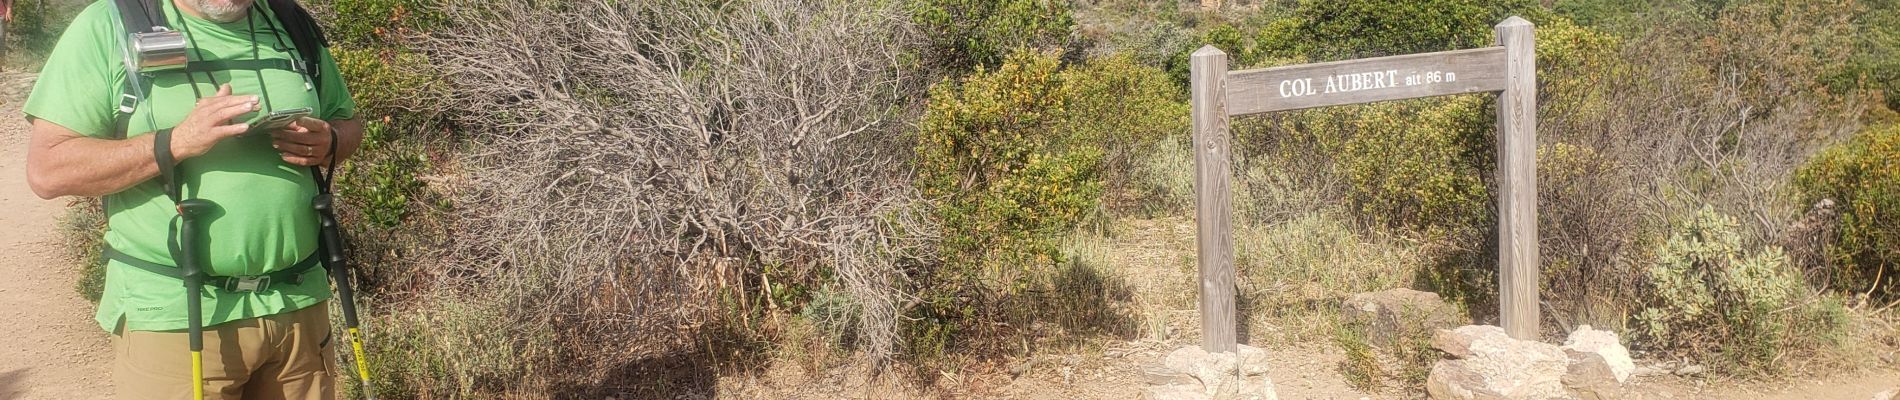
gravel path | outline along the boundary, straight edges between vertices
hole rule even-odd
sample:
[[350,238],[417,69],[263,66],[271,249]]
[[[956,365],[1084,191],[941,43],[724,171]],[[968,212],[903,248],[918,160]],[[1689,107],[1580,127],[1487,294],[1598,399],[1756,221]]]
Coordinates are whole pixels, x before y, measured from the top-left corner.
[[109,336],[92,321],[94,306],[79,296],[73,287],[79,272],[61,259],[56,224],[64,203],[60,200],[40,200],[26,184],[24,165],[27,140],[27,125],[19,109],[35,75],[6,71],[0,73],[0,326],[11,328],[0,335],[0,399],[79,399],[108,398],[113,391],[108,369],[111,360]]

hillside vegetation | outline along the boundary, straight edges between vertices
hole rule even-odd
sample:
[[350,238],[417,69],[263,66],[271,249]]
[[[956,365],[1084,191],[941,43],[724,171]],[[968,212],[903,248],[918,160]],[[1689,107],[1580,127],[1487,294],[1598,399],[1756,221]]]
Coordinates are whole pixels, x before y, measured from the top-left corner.
[[[967,367],[1104,341],[1168,336],[1167,317],[1142,305],[1192,308],[1193,299],[1140,299],[1130,291],[1154,278],[1118,273],[1111,261],[1131,259],[1105,243],[1153,220],[1192,219],[1194,203],[1186,54],[1209,43],[1227,52],[1236,70],[1493,45],[1493,25],[1514,14],[1536,23],[1539,86],[1538,203],[1542,258],[1542,331],[1555,339],[1581,323],[1614,330],[1649,357],[1690,360],[1729,377],[1771,377],[1864,360],[1866,346],[1900,346],[1889,322],[1900,294],[1900,29],[1900,5],[1890,0],[1615,0],[1237,1],[1206,11],[1197,2],[1116,0],[714,0],[640,1],[306,0],[328,23],[334,53],[371,122],[366,144],[341,177],[368,320],[379,398],[554,398],[705,393],[718,377],[750,374],[771,363],[795,363],[818,371],[846,365],[926,387]],[[1482,323],[1496,323],[1495,96],[1488,93],[1297,111],[1234,119],[1236,232],[1245,326],[1253,341],[1337,343],[1351,352],[1364,347],[1338,330],[1337,302],[1352,293],[1406,286],[1440,293]],[[1399,360],[1409,368],[1357,368],[1362,386],[1420,385],[1419,352],[1385,348],[1354,359]]]

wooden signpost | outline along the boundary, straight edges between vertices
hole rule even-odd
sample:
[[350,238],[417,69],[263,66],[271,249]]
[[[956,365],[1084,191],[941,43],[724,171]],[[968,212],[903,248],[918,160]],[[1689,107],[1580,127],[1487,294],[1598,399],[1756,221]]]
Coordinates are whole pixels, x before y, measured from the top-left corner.
[[1229,118],[1233,116],[1320,107],[1481,92],[1499,92],[1497,129],[1500,310],[1503,328],[1515,339],[1536,339],[1539,322],[1538,295],[1538,248],[1535,177],[1536,109],[1534,26],[1526,20],[1514,16],[1495,26],[1499,46],[1482,48],[1237,71],[1228,71],[1227,54],[1209,45],[1191,54],[1191,95],[1196,173],[1198,261],[1200,274],[1203,348],[1211,352],[1230,352],[1236,349],[1234,246],[1231,231],[1231,154]]

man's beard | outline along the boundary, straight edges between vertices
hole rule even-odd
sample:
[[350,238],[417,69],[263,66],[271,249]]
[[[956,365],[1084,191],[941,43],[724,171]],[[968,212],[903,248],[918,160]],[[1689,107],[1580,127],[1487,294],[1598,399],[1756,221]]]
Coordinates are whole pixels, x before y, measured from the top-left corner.
[[233,22],[243,18],[248,13],[249,9],[253,4],[253,0],[187,0],[207,19],[219,22]]

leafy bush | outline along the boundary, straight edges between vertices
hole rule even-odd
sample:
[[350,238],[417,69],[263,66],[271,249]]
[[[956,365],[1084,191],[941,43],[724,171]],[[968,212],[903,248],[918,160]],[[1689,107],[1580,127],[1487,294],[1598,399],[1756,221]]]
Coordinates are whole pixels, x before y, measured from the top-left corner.
[[72,17],[79,11],[74,5],[54,0],[16,0],[11,5],[13,19],[5,25],[4,40],[0,42],[0,56],[4,56],[10,67],[15,64],[35,69],[57,41]]
[[395,228],[411,210],[411,198],[422,198],[425,186],[416,178],[428,164],[421,151],[422,145],[416,141],[400,142],[391,137],[393,131],[398,130],[386,119],[368,122],[365,127],[363,142],[357,153],[344,168],[339,185],[344,199],[351,202],[352,210],[368,222],[383,228]]
[[1025,48],[1061,47],[1069,37],[1074,27],[1068,0],[915,0],[911,5],[913,19],[932,35],[933,46],[944,61],[953,66],[995,66],[1014,51]]
[[1307,46],[1302,52],[1326,60],[1450,50],[1492,45],[1494,35],[1492,27],[1510,15],[1532,9],[1536,4],[1522,0],[1443,0],[1412,2],[1396,2],[1372,0],[1331,1],[1323,0],[1304,0],[1297,13],[1301,23],[1297,31]]
[[326,23],[325,33],[335,46],[356,48],[400,47],[410,39],[437,29],[446,22],[446,15],[440,8],[444,2],[433,0],[317,0],[304,3],[317,12],[329,14],[319,20]]
[[75,289],[84,298],[95,303],[99,301],[103,293],[106,267],[102,252],[107,223],[102,203],[95,199],[85,199],[70,203],[59,219],[58,231],[60,235],[60,246],[67,261],[77,266],[80,276],[75,282]]
[[927,197],[939,199],[937,213],[945,232],[940,245],[947,264],[924,279],[933,283],[925,306],[912,313],[933,322],[915,326],[911,334],[924,354],[947,343],[970,317],[1002,318],[1001,306],[1012,296],[1056,282],[1048,278],[1077,277],[1051,268],[1065,262],[1059,237],[1073,231],[1082,221],[1097,213],[1106,192],[1124,190],[1104,187],[1103,175],[1131,172],[1137,159],[1133,156],[1187,125],[1185,107],[1160,70],[1135,65],[1129,57],[1112,57],[1065,69],[1054,53],[1027,51],[1014,54],[994,71],[981,68],[968,78],[936,85],[917,129],[917,185]]
[[1463,96],[1446,99],[1426,99],[1302,111],[1263,124],[1239,131],[1240,142],[1258,146],[1255,151],[1268,157],[1298,157],[1294,153],[1327,154],[1349,186],[1348,197],[1358,214],[1375,222],[1418,231],[1442,231],[1466,229],[1485,219],[1489,193],[1485,182],[1493,163],[1494,99],[1477,96]]
[[1076,99],[1071,90],[1086,76],[1064,71],[1055,55],[1038,52],[1018,52],[993,72],[982,70],[958,82],[933,86],[927,110],[919,124],[917,135],[918,186],[927,197],[942,199],[938,213],[946,233],[942,244],[951,270],[975,272],[975,278],[1003,285],[994,289],[1020,289],[1028,272],[1056,264],[1061,257],[1057,243],[1049,238],[1068,232],[1097,206],[1103,189],[1099,174],[1104,150],[1073,127],[1082,119],[1106,116],[1070,109]]
[[393,49],[358,48],[342,46],[336,46],[331,49],[340,74],[347,83],[361,115],[386,116],[400,112],[431,113],[430,105],[441,103],[432,99],[439,96],[444,90],[439,80],[423,72],[430,68],[426,57],[418,53]]
[[1845,330],[1845,311],[1837,300],[1811,292],[1779,248],[1771,247],[1745,252],[1735,219],[1706,207],[1691,218],[1671,224],[1667,238],[1653,248],[1654,257],[1646,269],[1651,291],[1650,306],[1637,315],[1641,342],[1654,351],[1694,358],[1740,373],[1773,373],[1782,365],[1776,362],[1786,356],[1837,344]]
[[[1633,299],[1645,299],[1651,255],[1646,252],[1659,222],[1688,219],[1706,205],[1721,214],[1749,216],[1734,228],[1744,243],[1780,243],[1790,223],[1808,206],[1791,186],[1796,171],[1810,155],[1854,130],[1864,102],[1830,93],[1816,80],[1847,57],[1834,42],[1850,32],[1842,17],[1853,10],[1838,3],[1808,2],[1785,8],[1772,1],[1741,1],[1710,9],[1686,3],[1661,3],[1646,12],[1603,16],[1601,25],[1582,26],[1560,19],[1538,19],[1540,96],[1539,223],[1543,246],[1546,314],[1563,325],[1587,324],[1612,327],[1638,322],[1628,316],[1644,311]],[[1676,55],[1667,60],[1654,54]]]
[[1900,1],[1890,0],[1863,1],[1865,12],[1856,15],[1855,25],[1861,34],[1857,35],[1856,52],[1848,67],[1840,71],[1837,86],[1859,86],[1864,78],[1864,84],[1882,93],[1886,100],[1885,106],[1894,111],[1900,111]]
[[1871,287],[1883,288],[1888,295],[1900,293],[1893,284],[1900,281],[1900,125],[1885,125],[1864,130],[1846,143],[1824,151],[1800,171],[1797,182],[1812,202],[1827,199],[1838,201],[1839,225],[1827,251],[1842,289],[1863,291]]

